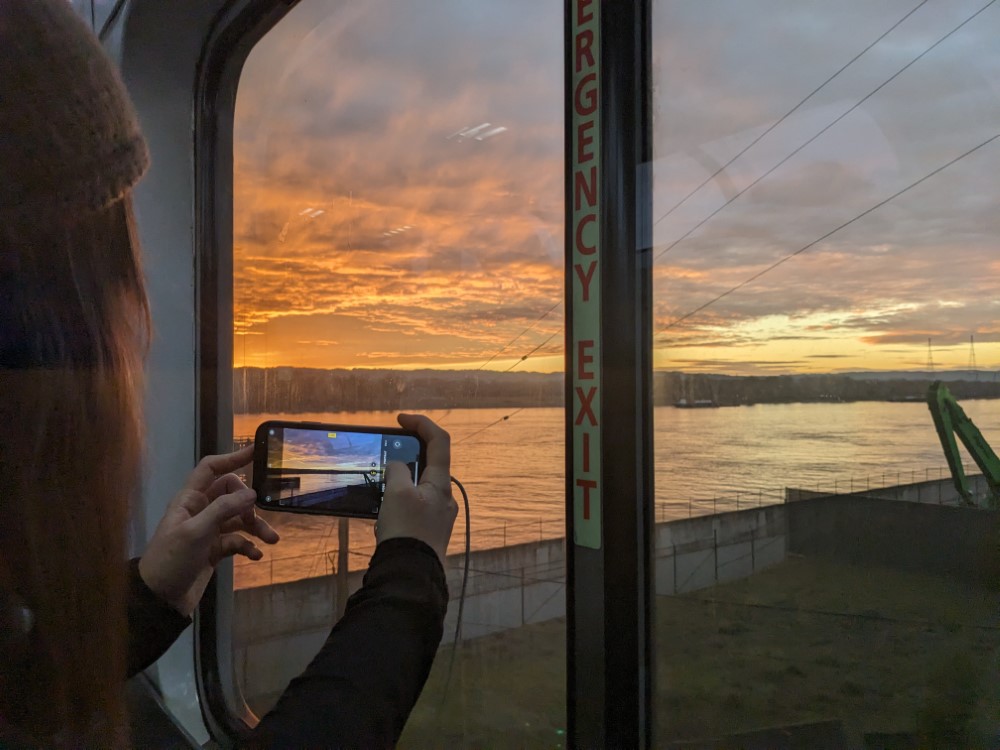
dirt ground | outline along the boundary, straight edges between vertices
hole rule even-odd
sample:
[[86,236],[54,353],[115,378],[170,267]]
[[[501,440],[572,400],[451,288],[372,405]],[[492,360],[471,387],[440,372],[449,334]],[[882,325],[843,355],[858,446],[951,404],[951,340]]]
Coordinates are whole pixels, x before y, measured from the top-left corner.
[[[656,742],[714,737],[771,726],[839,718],[853,737],[864,731],[923,733],[928,747],[975,747],[987,744],[1000,727],[1000,596],[996,590],[960,585],[946,578],[881,569],[855,567],[794,558],[753,577],[692,594],[658,599],[656,625]],[[403,735],[400,748],[565,747],[565,622],[557,619],[465,643],[457,650],[449,689],[444,692],[452,648],[442,648],[426,688]]]

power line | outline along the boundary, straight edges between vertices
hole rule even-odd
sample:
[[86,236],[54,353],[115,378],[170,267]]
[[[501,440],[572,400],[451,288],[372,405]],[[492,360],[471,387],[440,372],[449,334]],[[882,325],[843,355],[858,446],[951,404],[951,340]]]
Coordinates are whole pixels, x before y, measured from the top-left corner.
[[517,366],[526,360],[532,355],[547,344],[563,331],[558,331],[551,335],[544,341],[522,357],[505,370],[503,372],[509,372]]
[[[930,0],[923,0],[902,17],[888,29],[866,47],[858,53],[850,60],[831,75],[804,98],[800,101],[791,109],[782,116],[749,144],[727,162],[708,178],[686,196],[678,203],[661,216],[654,222],[654,226],[664,219],[668,216],[702,188],[726,169],[735,161],[765,137],[802,106],[817,93],[837,77],[845,70],[880,42],[909,18],[928,2]],[[527,333],[531,331],[534,327],[558,307],[562,302],[557,302],[510,341],[496,352],[485,362],[477,369],[481,370],[491,363],[494,359],[506,350]],[[826,130],[853,110],[853,108],[847,112],[828,126],[816,136],[814,138],[819,136]],[[793,152],[775,167],[759,179],[761,179],[778,167],[797,152]],[[746,188],[731,199],[730,202],[755,184],[756,182]],[[691,229],[691,233],[701,226],[704,222]],[[689,236],[690,232],[678,240],[677,242]],[[673,247],[673,244],[664,251],[664,253]],[[864,100],[863,98],[855,107],[859,106]],[[706,221],[715,214],[713,214],[708,217],[704,220]],[[800,148],[800,149],[809,144],[809,141]],[[932,47],[925,51],[922,55],[929,51]],[[934,46],[942,41],[944,39],[938,41]],[[957,29],[955,29],[950,33],[954,33]],[[522,356],[522,360],[526,358]],[[514,368],[512,367],[507,370]],[[915,62],[915,60],[910,63]]]
[[879,202],[818,238],[787,255],[733,287],[700,306],[681,316],[665,326],[658,333],[670,329],[708,307],[751,283],[789,260],[813,247],[836,233],[877,210],[922,183],[994,141],[1000,138],[1000,132],[932,171],[885,199]]
[[[930,0],[923,0],[918,4],[872,42],[831,75],[791,109],[782,116],[749,144],[727,162],[708,178],[665,213],[654,222],[654,226],[671,214],[703,187],[716,177],[761,140],[765,137],[802,106],[811,98],[860,58],[869,51],[903,23]],[[550,314],[562,303],[557,302],[539,317],[491,356],[477,369],[482,370],[501,354],[527,333],[534,329],[534,327]],[[767,173],[732,198],[729,202],[736,199],[744,192],[779,167],[789,158],[794,155],[797,151],[791,154]],[[674,245],[684,239],[701,226],[716,213],[729,203],[725,204],[686,234],[674,243]],[[815,136],[813,140],[820,135],[845,116],[850,113],[853,109],[846,112],[840,117]],[[541,347],[537,347],[533,351],[516,362],[504,372],[509,371]],[[658,259],[661,255],[673,248],[673,244],[657,257]],[[865,101],[865,98],[855,105],[855,108]],[[810,141],[802,145],[799,150],[807,145]],[[932,47],[921,54],[926,54]],[[545,343],[552,338],[551,336]],[[954,33],[955,29],[950,33]]]
[[454,445],[465,441],[504,421],[507,421],[511,417],[524,410],[524,407],[517,409],[510,413],[481,428],[470,434],[465,436],[458,440],[454,441]]
[[759,135],[751,142],[662,215],[653,223],[654,227],[685,203],[705,186],[717,177],[742,156],[806,103],[811,98],[836,78],[855,62],[874,47],[930,0],[923,0],[866,47],[814,89],[810,93]]
[[[846,111],[707,216],[657,255],[657,260],[696,231],[725,208],[772,173],[856,109],[918,61],[996,2],[991,1],[924,50]],[[887,30],[828,78],[684,198],[654,222],[654,226],[664,219],[795,112],[807,101],[925,5],[929,0],[922,0]],[[831,235],[871,212],[935,174],[937,170],[861,214],[810,244],[783,258],[757,274],[669,324],[661,332],[674,326],[755,280],[779,265],[822,241]],[[477,369],[481,370],[536,326],[562,303],[557,302],[494,354]],[[502,372],[510,372],[553,339],[558,334],[553,334]],[[464,438],[468,438],[508,418],[511,414]],[[951,162],[940,169],[950,166]]]
[[[661,257],[741,196],[818,138],[940,44],[996,2],[991,0],[987,4],[919,54],[842,114],[768,170],[664,249],[655,259]],[[790,254],[723,293],[665,326],[660,333],[671,328],[756,280],[793,257],[805,251],[875,210],[1000,136],[999,134],[941,167],[814,241]],[[781,119],[784,119],[827,83],[925,4],[926,0],[918,5],[886,32],[821,85]],[[557,302],[477,369],[482,369],[550,314],[561,303]],[[544,346],[558,334],[554,334],[516,361],[503,372],[509,372]],[[513,413],[482,428],[463,439],[467,439],[509,418]],[[720,169],[724,169],[754,144],[752,143]],[[759,137],[762,137],[779,124],[780,120]]]
[[482,370],[500,354],[507,349],[523,336],[530,331],[540,322],[557,308],[562,303],[561,301],[556,303],[532,323],[494,354],[476,370]]
[[[473,432],[454,442],[456,444],[469,439],[502,422],[507,421],[511,417],[524,409],[520,408]],[[559,335],[563,331],[558,331],[551,335],[544,341],[512,364],[512,365],[502,372],[509,372],[547,344],[554,338]]]
[[733,196],[669,245],[655,257],[654,261],[660,258],[679,244],[745,193],[771,174],[856,109],[926,55],[995,3],[996,0],[991,1],[920,53],[914,58],[821,130],[799,146],[771,168]]

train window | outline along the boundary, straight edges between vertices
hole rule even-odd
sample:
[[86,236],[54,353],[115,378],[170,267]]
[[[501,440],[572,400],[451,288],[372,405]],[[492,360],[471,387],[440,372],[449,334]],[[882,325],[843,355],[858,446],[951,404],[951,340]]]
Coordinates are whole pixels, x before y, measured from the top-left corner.
[[[398,411],[426,412],[451,433],[453,444],[452,473],[466,485],[471,499],[471,556],[459,641],[455,640],[466,536],[460,511],[446,567],[451,595],[445,638],[427,685],[402,738],[403,746],[421,747],[451,739],[469,745],[562,745],[565,728],[565,619],[563,339],[563,17],[559,0],[500,3],[302,0],[255,45],[242,70],[236,98],[233,147],[233,433],[237,444],[248,441],[259,423],[268,418],[392,426]],[[318,650],[350,593],[358,588],[374,544],[371,522],[289,513],[267,514],[283,538],[260,562],[235,562],[233,664],[239,686],[251,710],[262,715]],[[289,504],[308,505],[310,488],[288,483]]]
[[[727,746],[978,747],[993,743],[998,732],[997,497],[976,468],[965,494],[956,491],[932,412],[953,414],[958,430],[1000,445],[998,314],[995,298],[1000,272],[994,253],[1000,160],[1000,91],[995,80],[1000,12],[991,2],[689,3],[658,0],[653,4],[654,131],[654,320],[656,469],[657,737],[661,743],[720,740]],[[943,381],[951,396],[937,390],[934,411],[926,403],[933,381]],[[975,427],[955,416],[955,399]]]

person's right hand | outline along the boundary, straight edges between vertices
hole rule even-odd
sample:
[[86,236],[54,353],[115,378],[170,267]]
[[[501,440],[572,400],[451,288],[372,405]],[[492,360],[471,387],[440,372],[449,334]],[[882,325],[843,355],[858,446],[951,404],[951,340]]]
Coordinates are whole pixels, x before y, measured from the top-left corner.
[[450,435],[426,416],[400,414],[397,419],[404,429],[417,433],[426,444],[426,464],[419,478],[419,484],[414,486],[409,468],[401,462],[390,462],[386,469],[386,488],[376,527],[376,538],[378,542],[400,537],[411,537],[425,542],[437,553],[443,566],[458,507],[451,494],[450,467]]
[[172,500],[138,564],[139,574],[150,590],[185,616],[190,615],[198,604],[216,566],[221,560],[236,554],[255,560],[262,558],[262,551],[243,533],[255,536],[269,545],[276,543],[280,536],[265,520],[257,516],[254,507],[256,493],[245,486],[234,472],[252,460],[253,448],[249,446],[237,452],[203,458],[188,477],[184,487]]

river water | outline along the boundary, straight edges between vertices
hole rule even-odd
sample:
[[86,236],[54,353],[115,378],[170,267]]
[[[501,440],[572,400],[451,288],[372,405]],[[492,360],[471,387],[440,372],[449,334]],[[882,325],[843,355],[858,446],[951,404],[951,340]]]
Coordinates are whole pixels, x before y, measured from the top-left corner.
[[[846,491],[947,476],[944,457],[927,406],[922,403],[861,402],[857,403],[785,404],[701,409],[655,408],[654,422],[657,519],[662,520],[751,505],[781,502],[785,487]],[[564,411],[555,407],[520,409],[469,409],[426,412],[452,434],[452,473],[464,484],[470,496],[473,550],[564,535]],[[264,579],[285,580],[329,572],[333,563],[328,553],[338,547],[336,521],[325,517],[269,513],[268,518],[282,533],[282,543],[266,551],[271,563],[238,567],[237,585],[254,585]],[[393,425],[394,415],[384,412],[340,413],[288,415],[244,414],[234,417],[234,435],[252,435],[259,422],[272,418],[366,425]],[[963,407],[992,445],[1000,444],[1000,401],[963,401]],[[351,527],[352,568],[362,566],[373,545],[371,522],[353,521]],[[465,539],[461,512],[452,541],[452,551],[460,551]]]

